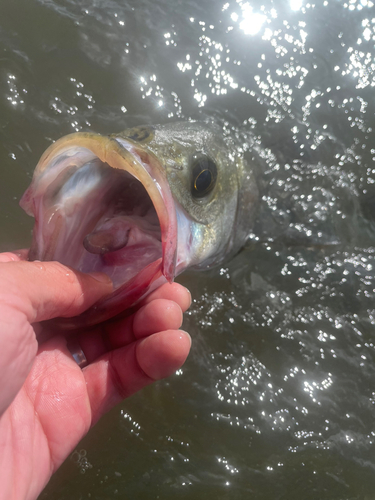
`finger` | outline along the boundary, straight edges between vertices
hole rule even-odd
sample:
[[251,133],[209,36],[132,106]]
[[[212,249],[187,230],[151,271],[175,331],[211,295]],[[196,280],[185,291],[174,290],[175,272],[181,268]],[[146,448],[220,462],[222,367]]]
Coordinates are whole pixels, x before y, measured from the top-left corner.
[[160,299],[155,299],[144,306],[135,314],[133,322],[133,332],[136,339],[148,336],[151,334],[168,329],[178,329],[182,325],[183,317],[181,308],[175,301],[158,298]]
[[95,303],[102,297],[110,293],[113,289],[110,279],[105,275],[101,273],[89,275],[75,271],[57,262],[29,262],[19,261],[0,264],[0,302],[7,304],[10,308],[26,315],[27,320],[31,323],[57,317],[71,317],[79,314]]
[[110,352],[83,370],[92,411],[93,424],[105,413],[122,400],[155,381],[172,375],[185,361],[190,349],[191,343],[190,337],[186,332],[171,330],[157,333],[130,345]]
[[113,322],[106,327],[107,337],[112,349],[121,347],[133,341],[164,330],[176,330],[181,327],[183,319],[182,311],[179,305],[172,300],[162,299],[154,299],[153,301],[140,308],[136,313],[129,317],[119,321]]
[[28,251],[28,249],[21,249],[11,252],[6,252],[0,253],[0,263],[11,262],[13,262],[27,259]]
[[184,313],[190,307],[191,303],[191,295],[189,290],[181,285],[177,283],[166,283],[158,288],[147,296],[147,297],[140,302],[141,306],[146,304],[156,299],[160,299],[161,298],[165,299],[172,300],[178,304]]
[[116,349],[127,345],[136,340],[164,330],[176,330],[181,327],[183,318],[180,306],[173,301],[164,299],[157,299],[147,304],[134,314],[121,320],[116,320],[100,325],[93,330],[82,333],[77,339],[89,363],[93,361],[110,350]]

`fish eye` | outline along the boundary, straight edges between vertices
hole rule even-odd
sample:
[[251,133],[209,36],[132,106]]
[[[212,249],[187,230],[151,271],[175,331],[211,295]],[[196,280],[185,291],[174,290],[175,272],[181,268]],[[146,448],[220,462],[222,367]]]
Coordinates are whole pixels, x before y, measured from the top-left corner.
[[216,183],[217,177],[217,169],[216,165],[213,160],[206,155],[201,153],[194,155],[192,163],[192,180],[191,189],[192,195],[196,198],[201,198],[207,195],[214,187]]

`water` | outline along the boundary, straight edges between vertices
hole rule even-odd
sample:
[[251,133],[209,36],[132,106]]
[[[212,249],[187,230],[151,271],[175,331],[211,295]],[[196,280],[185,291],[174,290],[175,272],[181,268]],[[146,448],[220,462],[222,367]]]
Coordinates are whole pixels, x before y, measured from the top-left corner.
[[93,429],[50,482],[40,500],[131,498],[306,499],[369,500],[374,498],[375,383],[374,302],[375,279],[374,152],[375,21],[373,3],[365,0],[252,2],[139,0],[135,1],[17,0],[0,3],[1,250],[28,245],[32,221],[18,209],[18,200],[28,184],[37,159],[51,141],[69,132],[91,129],[104,134],[142,123],[164,123],[171,120],[214,118],[229,133],[237,136],[246,149],[254,136],[261,159],[263,201],[248,247],[223,268],[204,273],[186,273],[179,280],[192,290],[194,302],[183,326],[193,335],[193,354],[175,377],[150,387],[113,410]]

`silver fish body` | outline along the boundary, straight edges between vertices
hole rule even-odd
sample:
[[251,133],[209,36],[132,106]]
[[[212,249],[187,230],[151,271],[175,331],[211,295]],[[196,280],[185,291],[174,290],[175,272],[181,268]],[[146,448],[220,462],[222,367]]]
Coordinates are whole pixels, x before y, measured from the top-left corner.
[[251,229],[255,216],[259,195],[252,167],[245,160],[240,150],[231,139],[223,137],[221,129],[215,126],[193,122],[181,122],[165,125],[136,127],[108,137],[92,133],[77,133],[66,136],[52,144],[42,156],[35,170],[32,182],[19,203],[27,213],[35,217],[35,223],[29,256],[30,260],[55,260],[83,272],[106,272],[114,282],[114,292],[77,318],[67,320],[65,324],[76,326],[94,324],[116,315],[129,308],[153,289],[176,276],[189,267],[205,269],[218,265],[235,254],[243,245]]

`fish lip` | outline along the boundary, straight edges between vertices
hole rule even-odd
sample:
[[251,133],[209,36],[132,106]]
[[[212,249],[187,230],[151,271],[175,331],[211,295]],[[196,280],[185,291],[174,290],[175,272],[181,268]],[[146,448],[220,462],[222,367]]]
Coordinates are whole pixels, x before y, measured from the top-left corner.
[[[48,168],[59,154],[74,147],[84,148],[92,152],[99,160],[113,168],[127,171],[139,181],[145,188],[153,204],[159,220],[162,244],[161,258],[142,269],[133,279],[120,285],[112,294],[100,300],[97,304],[81,315],[71,320],[66,319],[64,328],[75,328],[76,326],[94,324],[114,316],[131,307],[146,294],[167,280],[172,283],[176,270],[177,240],[178,235],[177,218],[175,204],[163,165],[150,151],[116,136],[108,137],[98,134],[81,132],[66,136],[58,140],[47,149],[42,156],[35,170],[32,183],[21,199],[20,206],[30,215],[36,215],[35,198],[42,196],[46,185],[50,182],[48,176],[53,174]],[[122,289],[126,294],[121,297]],[[129,283],[129,292],[125,292]],[[43,255],[35,258],[43,259]]]

